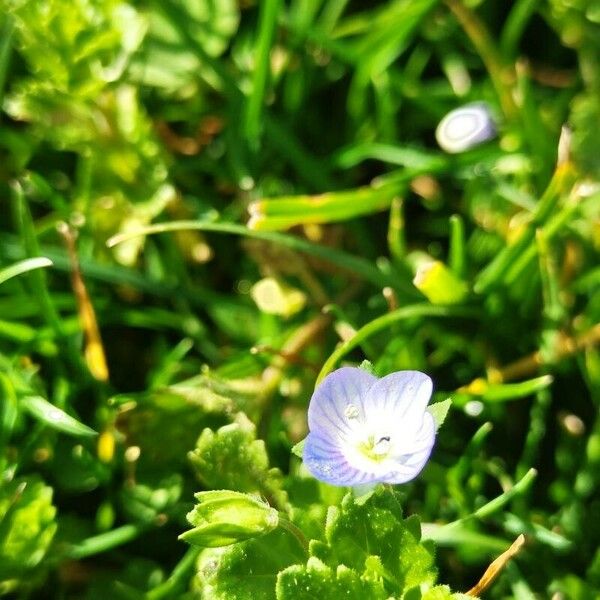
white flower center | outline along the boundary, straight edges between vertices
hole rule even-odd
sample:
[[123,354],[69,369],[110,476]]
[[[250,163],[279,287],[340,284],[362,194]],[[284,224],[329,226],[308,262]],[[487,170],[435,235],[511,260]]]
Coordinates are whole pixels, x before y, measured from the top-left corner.
[[362,455],[375,462],[380,462],[388,456],[392,448],[391,437],[386,435],[384,436],[378,436],[370,435],[367,440],[363,441],[358,444],[358,449]]
[[388,454],[391,446],[390,437],[388,436],[384,436],[379,439],[373,446],[372,452],[379,456]]

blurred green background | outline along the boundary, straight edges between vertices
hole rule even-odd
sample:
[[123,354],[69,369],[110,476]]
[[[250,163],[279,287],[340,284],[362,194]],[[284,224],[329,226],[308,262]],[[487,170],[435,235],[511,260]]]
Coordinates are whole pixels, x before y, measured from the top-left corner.
[[[0,593],[21,598],[227,597],[203,585],[180,535],[195,492],[206,488],[258,492],[291,515],[303,503],[300,462],[289,451],[306,433],[306,408],[319,372],[368,358],[380,376],[399,369],[423,369],[436,383],[436,399],[453,398],[453,407],[439,436],[432,460],[418,480],[404,487],[406,514],[416,513],[431,527],[467,516],[536,469],[507,505],[485,519],[470,519],[458,536],[437,536],[440,581],[465,592],[520,532],[528,534],[527,548],[504,570],[486,598],[600,598],[600,262],[600,2],[596,0],[395,0],[375,2],[344,0],[1,0],[0,32]],[[480,100],[488,104],[498,127],[498,137],[459,155],[444,154],[434,140],[436,125],[449,110]],[[341,496],[330,487],[311,503],[316,521]],[[125,235],[152,226],[145,235]]]

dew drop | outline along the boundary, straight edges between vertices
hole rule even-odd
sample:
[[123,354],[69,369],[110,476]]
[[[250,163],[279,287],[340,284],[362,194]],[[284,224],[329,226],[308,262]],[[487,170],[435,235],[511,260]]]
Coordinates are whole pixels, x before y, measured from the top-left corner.
[[359,410],[356,406],[352,404],[348,404],[345,409],[344,412],[346,418],[350,419],[354,419],[358,418],[359,414]]

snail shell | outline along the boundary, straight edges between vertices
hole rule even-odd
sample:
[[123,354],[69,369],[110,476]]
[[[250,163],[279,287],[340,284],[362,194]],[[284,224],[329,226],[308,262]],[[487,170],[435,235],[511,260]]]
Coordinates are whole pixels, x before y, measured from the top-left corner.
[[495,137],[497,132],[496,127],[489,109],[485,103],[472,103],[451,111],[440,121],[435,133],[437,142],[442,149],[449,153],[457,153],[465,151]]

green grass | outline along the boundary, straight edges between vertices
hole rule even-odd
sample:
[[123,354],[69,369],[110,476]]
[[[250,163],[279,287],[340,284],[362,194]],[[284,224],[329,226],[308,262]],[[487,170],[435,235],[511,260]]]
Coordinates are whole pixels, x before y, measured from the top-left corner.
[[[523,532],[528,542],[511,564],[504,566],[485,598],[592,598],[600,595],[600,120],[599,3],[566,0],[142,0],[133,2],[2,0],[0,13],[0,595],[27,598],[226,598],[252,568],[265,577],[254,599],[275,597],[281,557],[299,552],[284,532],[216,557],[179,541],[196,491],[225,488],[260,493],[300,535],[325,541],[323,532],[327,505],[342,506],[342,492],[309,480],[291,449],[306,434],[306,406],[320,378],[341,365],[370,361],[377,376],[409,368],[428,372],[435,384],[434,399],[453,401],[429,464],[415,481],[399,488],[405,517],[418,514],[425,538],[437,542],[438,582],[465,593],[490,563]],[[487,102],[497,122],[498,137],[456,156],[438,149],[433,132],[445,113],[469,102]],[[399,584],[384,557],[369,557],[364,578],[351,566],[352,594]],[[251,292],[266,277],[277,279],[285,293],[264,313]],[[328,586],[341,585],[335,561],[320,571]],[[277,584],[278,598],[289,598],[291,570]],[[331,562],[344,555],[334,536],[326,541]],[[412,520],[395,522],[399,535],[409,535]],[[76,242],[74,255],[65,242],[65,222]],[[392,511],[378,495],[375,510]]]

